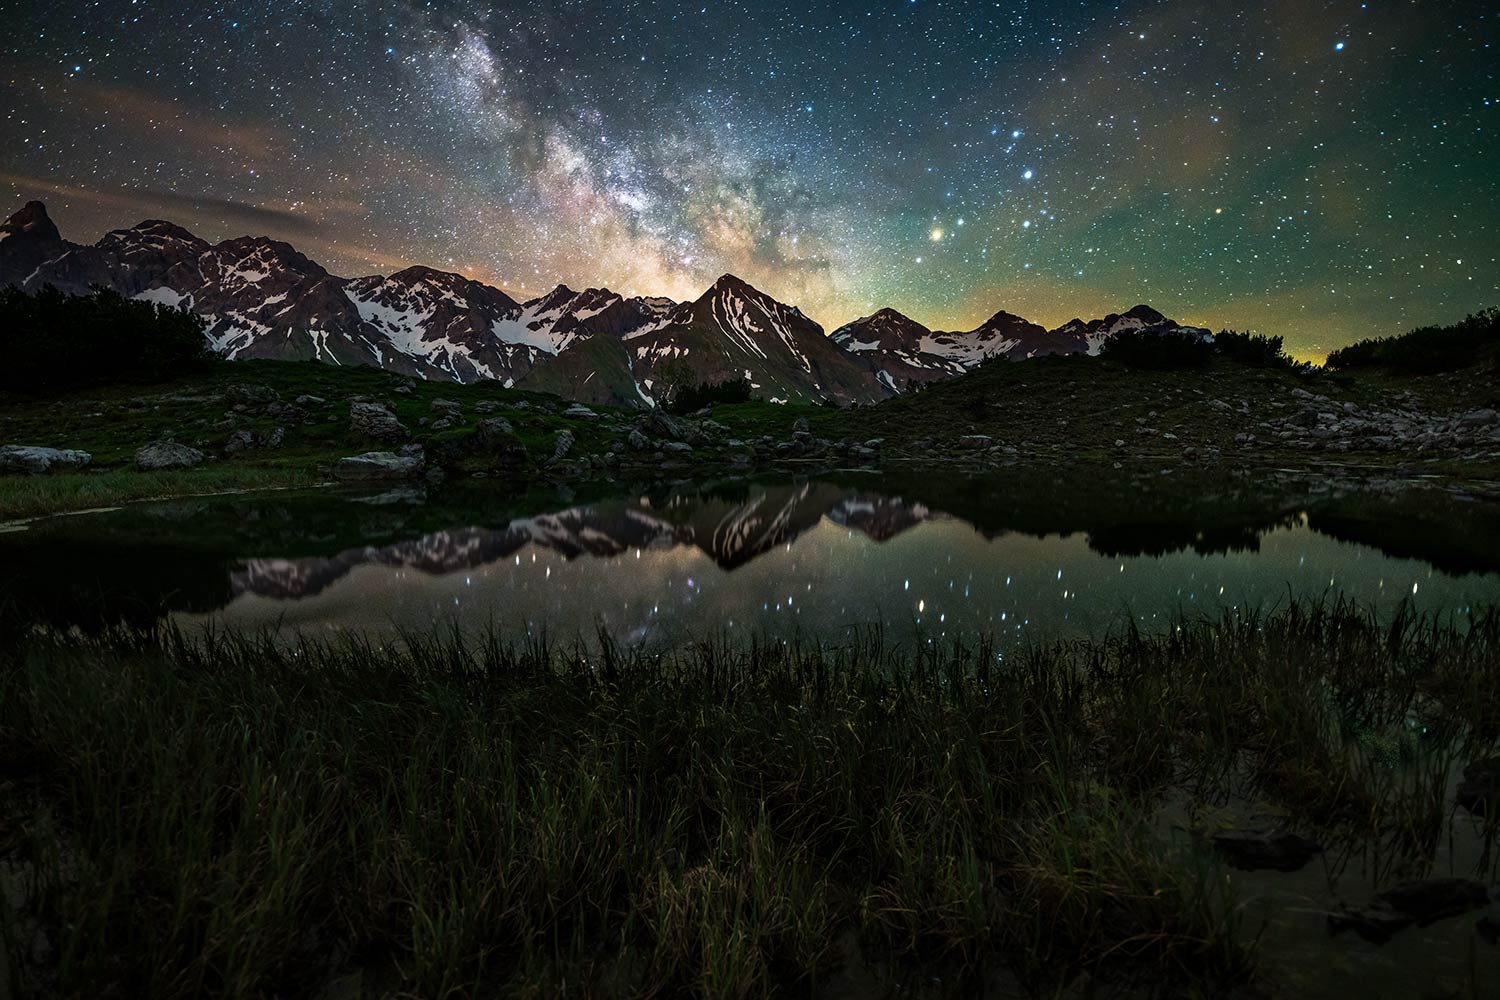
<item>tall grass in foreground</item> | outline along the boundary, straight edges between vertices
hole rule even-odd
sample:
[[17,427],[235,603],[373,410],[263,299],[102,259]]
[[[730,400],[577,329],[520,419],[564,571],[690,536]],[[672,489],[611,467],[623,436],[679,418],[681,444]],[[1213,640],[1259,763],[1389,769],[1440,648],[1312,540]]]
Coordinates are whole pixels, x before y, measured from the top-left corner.
[[1490,614],[1463,631],[1404,616],[1385,626],[1347,608],[1295,608],[1267,617],[1232,615],[1159,634],[1070,643],[1003,658],[986,645],[888,650],[875,633],[843,646],[699,643],[668,656],[633,656],[605,636],[569,647],[444,639],[289,646],[242,636],[117,633],[98,639],[34,635],[0,654],[0,870],[11,887],[2,921],[12,987],[85,996],[306,995],[357,969],[366,995],[854,995],[878,983],[963,990],[1000,968],[1045,991],[1080,971],[1149,978],[1180,993],[1208,992],[1253,974],[1246,934],[1220,868],[1191,838],[1164,838],[1152,818],[1168,795],[1258,794],[1287,807],[1303,826],[1394,845],[1411,858],[1430,850],[1445,813],[1428,807],[1451,762],[1493,747],[1500,729],[1500,627]]

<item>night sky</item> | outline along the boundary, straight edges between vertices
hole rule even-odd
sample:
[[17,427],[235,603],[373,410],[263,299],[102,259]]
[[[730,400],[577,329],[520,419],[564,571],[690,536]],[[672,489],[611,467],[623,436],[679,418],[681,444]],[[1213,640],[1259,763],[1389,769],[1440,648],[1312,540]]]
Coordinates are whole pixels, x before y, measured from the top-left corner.
[[211,239],[256,232],[284,238],[340,275],[387,272],[415,262],[461,271],[525,298],[559,283],[689,298],[730,270],[832,327],[888,304],[935,328],[967,329],[1002,307],[1050,326],[1147,302],[1181,321],[1283,334],[1296,353],[1313,356],[1353,339],[1455,318],[1500,300],[1500,5],[1459,0],[1176,2],[561,3],[29,2],[6,4],[0,189],[9,210],[42,198],[66,236],[83,242],[146,217],[168,217]]

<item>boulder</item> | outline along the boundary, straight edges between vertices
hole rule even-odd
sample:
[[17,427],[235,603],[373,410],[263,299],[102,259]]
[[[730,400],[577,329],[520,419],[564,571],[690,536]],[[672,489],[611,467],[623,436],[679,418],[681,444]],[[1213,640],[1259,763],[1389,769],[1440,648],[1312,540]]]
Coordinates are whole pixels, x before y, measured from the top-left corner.
[[641,418],[642,428],[668,440],[685,441],[690,439],[697,430],[690,422],[666,413],[658,407],[651,410]]
[[204,454],[200,451],[173,441],[161,441],[149,444],[139,449],[135,454],[134,458],[137,468],[142,471],[152,471],[195,467],[204,461]]
[[629,446],[636,451],[645,451],[649,446],[649,439],[638,429],[632,429],[628,437]]
[[358,455],[341,458],[334,467],[334,475],[341,480],[380,480],[412,478],[421,474],[424,462],[420,452],[413,454],[401,454],[390,452],[369,452]]
[[1463,770],[1463,779],[1457,787],[1456,803],[1470,812],[1481,815],[1500,806],[1500,756],[1470,762]]
[[242,429],[236,431],[230,435],[223,448],[224,453],[228,455],[235,454],[253,447],[255,443],[255,438],[251,431]]
[[509,421],[501,417],[491,417],[479,421],[475,429],[475,438],[478,443],[485,446],[492,445],[515,434],[514,429]]
[[1311,840],[1289,832],[1230,831],[1213,836],[1213,845],[1235,868],[1249,871],[1266,869],[1287,872],[1300,870],[1315,856],[1323,852],[1322,846]]
[[1369,905],[1356,909],[1347,909],[1329,916],[1330,932],[1337,933],[1349,928],[1372,943],[1383,943],[1397,932],[1413,924],[1425,926],[1438,920],[1459,915],[1488,905],[1488,892],[1484,884],[1473,880],[1453,877],[1441,877],[1403,884],[1377,894]]
[[391,410],[382,404],[370,402],[351,402],[350,417],[350,429],[353,434],[378,440],[393,441],[405,440],[409,435],[408,431],[399,421]]
[[574,435],[571,431],[564,429],[558,431],[555,437],[554,453],[548,464],[557,462],[564,458],[572,448],[576,440]]
[[91,463],[91,454],[80,450],[27,446],[7,445],[0,448],[0,472],[13,472],[36,474],[63,469],[79,469]]
[[268,386],[253,384],[234,384],[226,387],[223,391],[224,397],[238,403],[262,405],[279,402],[280,398],[279,393]]
[[792,428],[793,434],[810,432],[810,426],[806,417],[799,417],[794,420]]
[[594,419],[599,415],[590,408],[579,403],[575,403],[566,409],[562,415],[571,418]]
[[674,454],[691,454],[693,450],[692,446],[686,442],[678,441],[668,441],[663,447],[666,452]]

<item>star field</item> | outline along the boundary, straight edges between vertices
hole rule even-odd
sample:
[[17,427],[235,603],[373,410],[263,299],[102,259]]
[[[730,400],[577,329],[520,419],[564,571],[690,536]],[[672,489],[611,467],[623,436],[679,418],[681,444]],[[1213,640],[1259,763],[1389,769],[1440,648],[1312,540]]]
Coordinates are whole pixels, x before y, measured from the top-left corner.
[[1500,301],[1499,10],[1469,0],[1140,2],[606,3],[180,3],[104,0],[93,3],[25,3],[6,18],[0,189],[10,207],[41,197],[66,236],[83,242],[146,217],[168,217],[210,239],[259,232],[285,239],[338,274],[354,275],[424,263],[464,272],[525,298],[559,283],[689,298],[730,270],[832,328],[887,304],[934,328],[967,329],[1002,308],[1050,326],[1147,302],[1182,322],[1284,335],[1293,352],[1314,357],[1351,340],[1446,320]]

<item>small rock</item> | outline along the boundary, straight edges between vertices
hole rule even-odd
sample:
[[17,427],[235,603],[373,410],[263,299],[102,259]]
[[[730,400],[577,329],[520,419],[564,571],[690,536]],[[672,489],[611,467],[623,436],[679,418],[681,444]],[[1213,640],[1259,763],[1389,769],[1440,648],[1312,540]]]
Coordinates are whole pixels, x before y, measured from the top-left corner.
[[693,450],[692,446],[686,442],[678,441],[671,441],[665,443],[663,447],[668,452],[676,454],[690,454]]
[[137,468],[143,471],[151,471],[194,467],[202,463],[205,457],[202,452],[184,445],[171,441],[162,441],[146,445],[136,452],[134,458]]
[[285,429],[279,426],[260,438],[259,442],[262,447],[270,449],[278,448],[282,445],[285,435]]
[[324,398],[313,395],[304,394],[296,397],[294,401],[297,406],[311,406],[322,405],[327,402]]
[[439,419],[432,421],[428,428],[434,431],[442,431],[450,429],[455,426],[455,422],[452,418],[444,417]]
[[86,467],[92,460],[89,452],[71,449],[57,449],[44,447],[7,445],[0,448],[0,472],[13,472],[36,474],[62,469],[74,469]]
[[810,431],[810,426],[806,417],[797,417],[794,422],[792,428],[792,433],[806,433]]
[[638,429],[632,429],[628,437],[628,443],[631,448],[637,451],[645,451],[649,446],[649,439]]
[[579,403],[576,403],[565,409],[562,416],[572,418],[594,419],[599,416],[595,411]]
[[455,401],[440,398],[433,400],[430,404],[430,409],[436,413],[447,415],[457,418],[461,418],[462,412],[462,405]]

